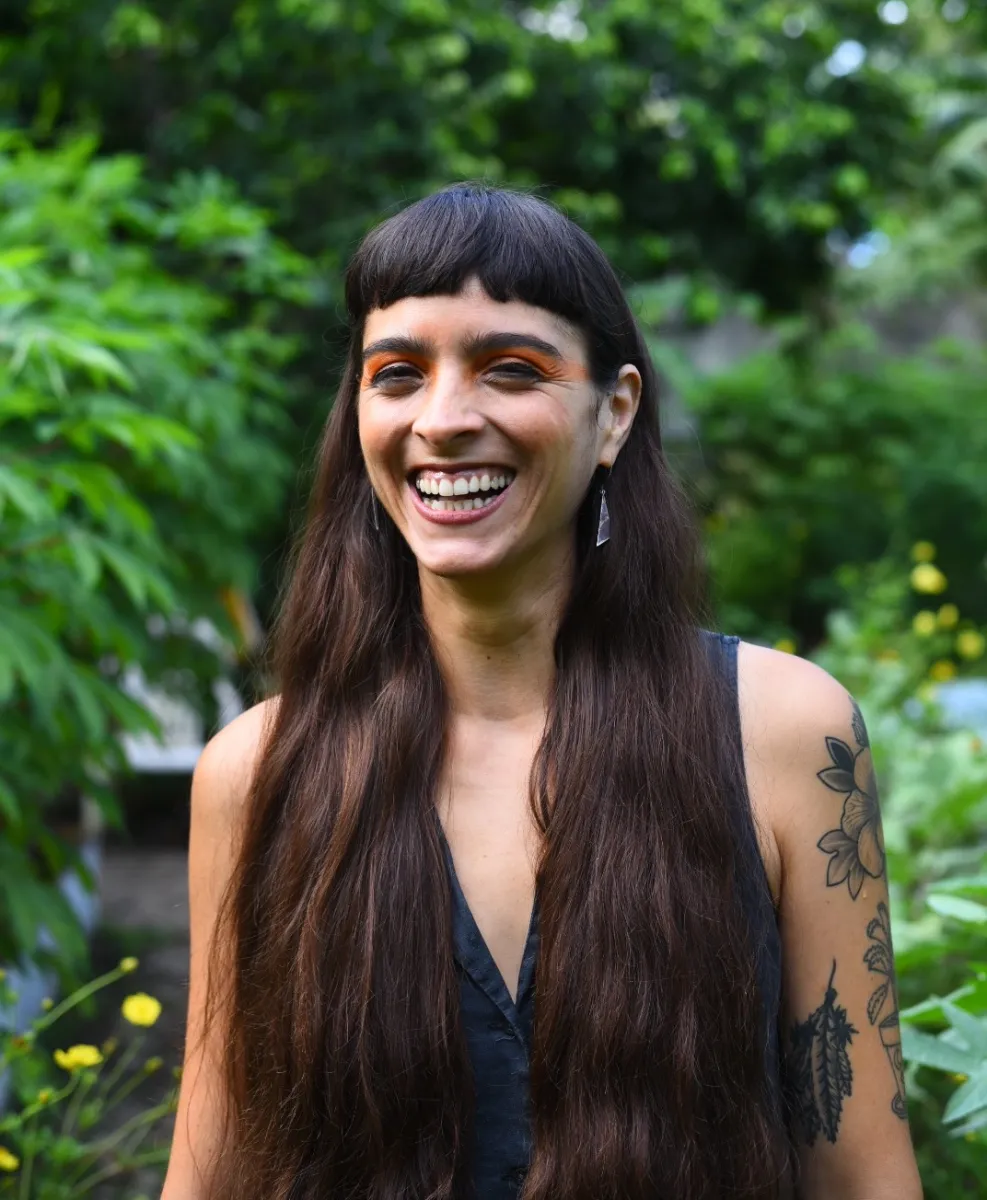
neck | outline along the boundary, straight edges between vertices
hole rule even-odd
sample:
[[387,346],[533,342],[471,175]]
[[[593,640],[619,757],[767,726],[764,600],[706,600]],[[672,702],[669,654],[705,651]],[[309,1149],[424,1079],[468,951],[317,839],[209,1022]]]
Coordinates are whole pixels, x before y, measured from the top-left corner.
[[511,577],[474,577],[445,578],[421,570],[420,578],[423,612],[449,696],[453,721],[470,724],[526,725],[544,718],[555,677],[554,641],[572,580],[572,560],[562,555],[558,563],[548,564],[543,557],[512,572]]

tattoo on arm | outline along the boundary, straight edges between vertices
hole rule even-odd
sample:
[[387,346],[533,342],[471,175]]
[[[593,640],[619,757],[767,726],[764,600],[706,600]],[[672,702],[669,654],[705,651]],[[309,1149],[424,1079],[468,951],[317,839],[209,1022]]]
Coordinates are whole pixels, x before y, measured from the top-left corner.
[[[818,772],[818,778],[830,789],[845,796],[840,826],[824,834],[816,845],[830,857],[827,870],[827,887],[837,887],[846,882],[852,900],[856,900],[867,877],[879,879],[885,876],[885,853],[877,789],[866,726],[858,704],[851,699],[854,748],[840,738],[830,737],[825,740],[831,765]],[[890,1107],[896,1116],[907,1120],[902,1054],[888,906],[879,901],[876,917],[867,925],[867,936],[871,943],[864,954],[864,961],[869,970],[885,977],[870,996],[867,1008],[869,1024],[876,1025],[895,1078],[896,1091]]]
[[838,1004],[834,981],[837,963],[834,959],[823,1003],[803,1022],[795,1022],[791,1030],[786,1085],[789,1119],[795,1133],[811,1147],[821,1133],[831,1144],[836,1142],[844,1098],[851,1095],[853,1075],[847,1048],[858,1031],[848,1020],[846,1009]]
[[884,875],[885,865],[884,845],[877,790],[869,741],[861,712],[855,701],[851,701],[853,708],[852,727],[857,749],[837,737],[826,737],[826,745],[831,761],[829,766],[818,772],[818,777],[828,788],[845,796],[840,827],[826,832],[816,845],[830,857],[827,872],[827,885],[835,888],[846,881],[851,898],[856,899],[867,876],[878,880]]
[[[864,960],[869,970],[883,976],[884,980],[873,992],[868,1003],[867,1012],[870,1025],[878,1024],[879,1033],[896,1081],[896,1093],[891,1103],[891,1109],[896,1116],[907,1120],[902,1054],[889,913],[887,906],[879,901],[878,915],[869,922],[866,934],[872,943],[864,954]],[[887,1013],[881,1018],[882,1011]]]

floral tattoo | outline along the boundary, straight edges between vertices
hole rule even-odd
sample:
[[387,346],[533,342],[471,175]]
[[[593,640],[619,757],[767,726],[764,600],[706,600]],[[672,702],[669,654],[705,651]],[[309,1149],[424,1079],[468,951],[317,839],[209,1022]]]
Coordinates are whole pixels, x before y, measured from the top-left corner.
[[828,737],[825,742],[832,764],[818,772],[818,777],[828,788],[845,796],[840,827],[824,834],[817,844],[820,849],[831,856],[827,871],[827,885],[835,888],[846,881],[851,898],[856,899],[867,876],[876,879],[883,877],[885,865],[883,834],[870,746],[862,714],[855,701],[851,701],[853,708],[852,727],[857,746],[856,750],[840,738]]

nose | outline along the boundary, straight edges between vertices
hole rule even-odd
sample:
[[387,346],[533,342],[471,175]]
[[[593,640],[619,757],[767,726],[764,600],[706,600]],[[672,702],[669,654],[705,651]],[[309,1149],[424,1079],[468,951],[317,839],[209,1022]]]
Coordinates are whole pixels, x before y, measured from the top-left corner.
[[438,446],[455,441],[458,437],[473,435],[483,430],[484,418],[476,403],[476,396],[470,380],[458,366],[450,365],[439,367],[426,387],[420,391],[418,410],[412,423],[412,432],[429,443]]

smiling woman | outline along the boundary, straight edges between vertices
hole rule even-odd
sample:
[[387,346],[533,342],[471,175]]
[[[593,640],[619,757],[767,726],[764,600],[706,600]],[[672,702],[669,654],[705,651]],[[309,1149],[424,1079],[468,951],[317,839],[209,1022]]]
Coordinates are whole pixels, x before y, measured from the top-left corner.
[[919,1196],[907,1128],[876,788],[866,772],[864,721],[842,688],[812,664],[708,631],[700,542],[662,450],[655,372],[615,274],[597,245],[555,208],[530,196],[460,184],[415,204],[369,233],[347,271],[350,346],[273,646],[278,693],[216,735],[195,772],[190,856],[192,952],[186,1067],[165,1200],[769,1200]]

